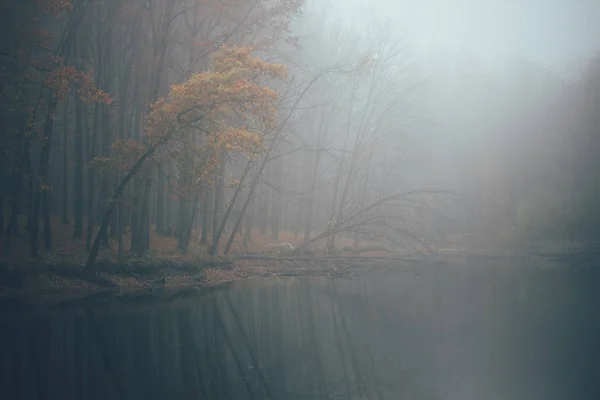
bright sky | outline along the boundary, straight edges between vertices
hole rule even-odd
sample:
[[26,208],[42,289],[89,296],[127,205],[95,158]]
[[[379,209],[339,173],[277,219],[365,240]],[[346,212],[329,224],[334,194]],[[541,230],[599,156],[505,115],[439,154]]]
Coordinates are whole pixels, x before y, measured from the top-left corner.
[[521,55],[550,66],[561,67],[578,59],[586,58],[600,49],[600,0],[333,0],[340,15],[357,22],[373,11],[381,17],[393,19],[403,28],[414,50],[421,53],[440,51],[465,51],[472,52],[485,59],[502,59],[516,55]]

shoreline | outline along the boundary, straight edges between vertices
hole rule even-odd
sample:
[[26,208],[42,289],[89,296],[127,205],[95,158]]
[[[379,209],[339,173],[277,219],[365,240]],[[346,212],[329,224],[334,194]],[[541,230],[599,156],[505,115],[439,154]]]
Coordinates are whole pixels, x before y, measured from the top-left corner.
[[203,260],[187,260],[180,258],[164,258],[159,261],[152,258],[134,258],[118,261],[102,260],[93,271],[85,271],[80,263],[59,259],[37,261],[31,260],[19,265],[0,264],[0,307],[20,306],[24,307],[35,306],[53,307],[68,304],[101,300],[127,300],[145,298],[166,299],[243,280],[284,277],[321,276],[337,278],[349,278],[358,273],[404,269],[409,271],[425,264],[438,266],[463,259],[499,260],[546,259],[560,262],[580,259],[591,261],[590,266],[600,258],[597,248],[590,251],[568,251],[549,253],[504,253],[471,250],[439,251],[436,257],[427,257],[420,255],[376,254],[309,257],[245,255],[229,258],[207,258]]

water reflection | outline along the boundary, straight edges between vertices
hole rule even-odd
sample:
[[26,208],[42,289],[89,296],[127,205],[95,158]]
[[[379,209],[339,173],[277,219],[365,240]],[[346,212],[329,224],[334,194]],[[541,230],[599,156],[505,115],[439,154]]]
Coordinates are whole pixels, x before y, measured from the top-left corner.
[[599,273],[589,268],[541,268],[478,264],[474,266],[422,272],[373,274],[361,279],[292,278],[252,281],[170,302],[116,303],[40,313],[30,312],[4,316],[0,333],[2,398],[11,399],[427,399],[594,399],[600,370],[600,350],[595,344],[598,336],[597,285]]

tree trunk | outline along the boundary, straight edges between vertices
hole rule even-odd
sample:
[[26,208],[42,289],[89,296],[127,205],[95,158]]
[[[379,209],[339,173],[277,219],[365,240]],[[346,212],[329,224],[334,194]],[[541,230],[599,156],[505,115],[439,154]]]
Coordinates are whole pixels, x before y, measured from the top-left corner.
[[[104,157],[109,157],[109,152],[111,139],[108,127],[109,123],[106,105],[100,105],[100,110],[102,117],[102,121],[100,133],[101,133],[102,153]],[[102,205],[109,200],[109,191],[111,186],[110,182],[109,171],[101,171],[98,207],[97,215],[101,215],[103,207]],[[101,239],[103,248],[106,249],[110,247],[109,242],[108,228],[104,233]]]
[[200,243],[204,245],[208,244],[208,234],[210,227],[210,223],[212,215],[212,210],[214,203],[214,190],[212,187],[208,187],[205,193],[204,209],[202,225],[202,231]]
[[187,223],[185,229],[180,235],[178,243],[178,247],[182,253],[186,253],[188,251],[191,237],[192,229],[196,215],[197,211],[198,197],[198,193],[196,192],[193,197],[191,205],[191,209],[186,218]]
[[251,242],[252,225],[253,221],[254,207],[254,202],[251,203],[250,209],[247,216],[246,217],[245,228],[244,237],[242,242],[242,246],[246,248],[247,247],[248,247]]
[[[327,228],[333,228],[337,220],[336,207],[337,209],[337,199],[339,192],[341,180],[344,170],[346,159],[346,152],[350,135],[351,119],[353,112],[354,99],[356,91],[354,86],[351,93],[350,105],[346,122],[346,134],[344,139],[344,143],[342,151],[342,157],[334,186],[334,191],[330,214],[330,220]],[[330,249],[335,249],[336,245],[336,235],[334,234],[327,238],[327,247]]]
[[32,151],[31,141],[27,140],[25,143],[27,147],[26,152],[27,152],[24,158],[24,166],[25,174],[27,185],[25,188],[26,210],[26,228],[27,232],[30,232],[32,221],[33,213],[32,211],[34,199],[34,186],[33,171],[31,163]]
[[33,258],[38,256],[39,222],[39,216],[42,191],[47,191],[47,177],[49,162],[50,150],[52,138],[54,121],[54,113],[56,109],[57,101],[51,93],[48,99],[48,108],[44,130],[44,138],[40,155],[40,160],[38,168],[38,177],[39,181],[34,185],[35,190],[34,195],[32,223],[30,227],[30,254]]
[[318,175],[322,156],[322,146],[325,132],[324,131],[325,116],[321,115],[321,119],[317,133],[317,142],[314,167],[312,176],[308,190],[308,197],[306,207],[307,215],[304,236],[304,244],[306,244],[310,241],[310,237],[313,215],[314,200],[315,200]]
[[179,199],[177,227],[176,231],[177,233],[176,237],[180,238],[185,229],[186,229],[187,219],[189,215],[188,208],[188,203],[189,201],[187,197],[187,193],[180,195]]
[[300,94],[296,99],[289,112],[286,116],[280,123],[275,132],[272,140],[264,156],[256,175],[256,179],[251,183],[249,193],[237,219],[233,230],[229,238],[224,251],[225,255],[229,253],[236,234],[244,217],[246,211],[252,199],[257,186],[260,181],[266,165],[271,159],[270,157],[273,150],[279,143],[283,130],[286,127],[289,120],[295,111],[300,102],[304,96],[312,86],[315,83],[322,77],[336,71],[333,69],[328,69],[319,73],[308,83]]
[[127,173],[115,191],[104,212],[99,231],[95,239],[91,250],[87,260],[85,268],[90,269],[94,268],[100,245],[100,234],[104,230],[106,230],[115,204],[119,199],[123,191],[129,182],[139,171],[146,160],[153,155],[158,147],[169,139],[171,135],[167,135],[163,140],[152,145],[147,149],[145,153],[141,156]]
[[303,166],[298,170],[302,173],[301,181],[300,194],[298,200],[298,206],[295,226],[294,227],[294,237],[297,238],[300,231],[301,223],[305,208],[306,208],[306,193],[308,182],[308,173],[307,173],[309,162],[308,163],[309,157],[307,152],[304,156]]
[[122,202],[119,202],[117,210],[117,214],[116,237],[118,245],[118,254],[117,256],[120,260],[123,256],[124,251],[123,244],[122,236],[123,234],[123,206]]
[[164,203],[165,191],[165,186],[166,184],[165,179],[161,171],[158,171],[157,176],[156,201],[156,224],[155,231],[160,235],[165,235],[165,207]]
[[[92,238],[95,225],[94,220],[94,210],[93,206],[94,200],[95,174],[93,168],[88,168],[87,175],[88,175],[87,180],[88,184],[87,189],[87,219],[86,242],[86,250],[90,252]],[[105,238],[103,236],[101,239]]]
[[42,192],[42,202],[44,222],[44,245],[46,250],[50,250],[52,247],[52,240],[51,223],[49,210],[50,208],[49,201],[50,203],[50,194],[49,189]]
[[210,250],[210,254],[214,256],[217,254],[219,242],[224,229],[234,207],[237,199],[242,189],[248,174],[253,165],[251,160],[248,160],[236,189],[224,215],[217,230],[216,235],[213,235],[213,241]]
[[140,234],[141,244],[140,248],[138,251],[142,254],[150,249],[150,201],[152,185],[152,179],[147,176],[144,180],[144,189],[142,201],[141,224],[140,223],[141,230]]
[[[111,220],[109,224],[109,237],[112,239],[117,239],[120,229],[119,225],[121,224],[119,216],[121,212],[120,207],[118,213],[113,213]],[[115,180],[119,180],[116,176],[112,176],[110,187],[110,192],[113,192],[116,186]],[[108,196],[106,200],[108,202]],[[100,213],[101,216],[102,209]]]
[[141,234],[142,230],[141,226],[142,222],[141,213],[141,185],[140,178],[134,179],[133,186],[132,208],[131,213],[131,238],[130,251],[135,252],[141,252]]
[[260,198],[259,207],[259,215],[258,219],[260,230],[261,235],[266,236],[267,230],[267,226],[268,220],[267,222],[268,208],[269,206],[267,201],[268,199],[267,190],[269,189],[263,184],[259,189],[259,200]]
[[74,172],[73,176],[74,180],[73,202],[74,208],[74,229],[73,236],[79,238],[83,237],[83,209],[84,197],[83,174],[83,108],[80,99],[75,99],[75,126],[74,149]]
[[62,181],[61,208],[62,224],[69,224],[69,176],[68,171],[69,167],[68,158],[68,139],[69,131],[68,126],[69,104],[69,98],[67,98],[64,105],[62,123],[62,144],[61,148],[62,156]]
[[167,184],[164,188],[164,196],[163,194],[164,204],[163,214],[164,220],[164,234],[168,236],[172,235],[172,229],[173,231],[172,222],[172,194],[170,189]]
[[21,138],[19,151],[16,163],[13,172],[12,190],[10,203],[11,205],[11,211],[6,230],[6,234],[4,241],[3,252],[10,253],[11,237],[19,235],[18,217],[21,207],[24,170],[23,166],[28,163],[24,160],[30,157],[29,150],[29,140],[25,133],[25,119],[24,117],[21,124],[22,127],[19,132],[20,133],[19,137]]
[[4,203],[5,197],[3,193],[0,193],[0,235],[4,234]]
[[[91,247],[91,243],[95,226],[94,200],[95,192],[95,169],[88,166],[87,171],[88,180],[87,195],[87,221],[86,244],[86,250],[90,251]],[[87,158],[88,164],[94,159],[96,151],[96,144],[100,127],[100,105],[96,103],[94,110],[94,126],[92,130],[92,134],[87,144],[88,156]],[[102,244],[105,244],[105,237],[107,232],[105,231],[101,237]]]
[[[281,216],[282,207],[281,206],[281,195],[274,190],[271,191],[272,196],[271,201],[271,236],[273,240],[278,240],[279,236],[279,231]],[[274,173],[274,185],[277,189],[281,190],[282,180],[282,174],[283,164],[279,158],[276,162],[276,165]]]
[[211,249],[211,255],[217,255],[218,251],[218,234],[222,218],[222,214],[224,198],[224,191],[225,169],[226,163],[225,152],[221,150],[220,160],[220,164],[215,181],[215,190],[213,214],[213,221]]

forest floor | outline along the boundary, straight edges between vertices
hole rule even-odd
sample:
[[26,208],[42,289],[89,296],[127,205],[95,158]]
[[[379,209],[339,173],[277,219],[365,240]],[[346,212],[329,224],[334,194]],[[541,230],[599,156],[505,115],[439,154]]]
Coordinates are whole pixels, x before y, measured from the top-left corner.
[[[116,297],[132,297],[148,295],[159,296],[190,289],[213,286],[229,282],[257,278],[297,275],[338,275],[349,274],[360,266],[369,267],[367,260],[378,259],[382,265],[387,263],[396,256],[380,244],[373,242],[360,242],[358,248],[352,239],[342,238],[338,244],[339,254],[330,257],[320,248],[313,249],[313,254],[297,259],[290,254],[290,248],[296,248],[304,242],[301,234],[296,235],[292,232],[280,232],[276,240],[269,232],[265,234],[255,230],[248,245],[243,246],[241,234],[234,242],[229,256],[211,257],[207,252],[207,246],[200,244],[200,232],[193,232],[189,250],[184,256],[177,249],[177,238],[161,236],[152,231],[150,241],[152,250],[143,256],[126,251],[119,259],[116,240],[110,240],[110,248],[101,250],[94,272],[82,269],[87,257],[85,238],[74,238],[72,225],[53,221],[53,245],[51,250],[41,250],[38,259],[29,258],[29,244],[27,235],[23,233],[12,241],[10,252],[0,251],[0,302],[54,305],[61,303],[105,296]],[[128,249],[130,245],[128,234],[123,236],[123,248]],[[322,262],[310,261],[315,257],[320,257]],[[4,235],[0,235],[0,241],[4,243]],[[43,238],[39,244],[43,249]]]

